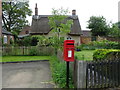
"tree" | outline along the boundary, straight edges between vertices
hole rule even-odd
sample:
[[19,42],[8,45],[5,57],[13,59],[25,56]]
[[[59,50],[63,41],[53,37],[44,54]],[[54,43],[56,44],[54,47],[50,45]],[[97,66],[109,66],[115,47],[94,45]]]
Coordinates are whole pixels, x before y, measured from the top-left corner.
[[71,26],[73,24],[73,20],[71,19],[72,20],[68,19],[68,15],[67,15],[69,11],[67,10],[69,9],[65,9],[61,8],[59,9],[52,9],[52,16],[48,17],[49,19],[49,24],[52,30],[50,31],[54,32],[54,37],[53,35],[52,42],[54,43],[52,43],[56,48],[60,48],[58,47],[61,45],[60,41],[61,43],[60,37],[63,33],[66,34],[70,32]]
[[60,36],[62,33],[66,33],[70,32],[70,29],[73,22],[73,20],[68,20],[67,18],[69,17],[67,15],[69,11],[68,10],[68,9],[65,10],[62,8],[58,9],[52,9],[53,11],[52,12],[53,16],[49,17],[49,24],[52,29],[52,30],[55,34],[53,35],[57,35],[57,36],[60,40]]
[[108,35],[112,37],[114,37],[119,38],[120,36],[120,29],[118,25],[120,24],[116,23],[111,25],[113,26],[111,27]]
[[97,35],[102,36],[106,36],[108,34],[109,30],[109,25],[107,25],[106,20],[103,16],[95,17],[97,16],[91,16],[89,21],[88,22],[88,27],[87,28],[91,29],[92,35],[95,36],[99,36]]
[[32,12],[29,8],[29,6],[28,2],[20,2],[17,0],[18,1],[14,0],[11,0],[7,2],[2,2],[2,16],[3,28],[4,28],[8,31],[12,32],[13,34],[17,36],[22,28],[29,23],[28,22],[26,19],[27,14],[29,16],[31,16]]

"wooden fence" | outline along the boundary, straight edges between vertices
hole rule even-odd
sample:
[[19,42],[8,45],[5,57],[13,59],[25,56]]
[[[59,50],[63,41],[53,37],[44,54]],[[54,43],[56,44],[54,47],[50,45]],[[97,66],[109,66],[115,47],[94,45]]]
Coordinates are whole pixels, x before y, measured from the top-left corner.
[[87,63],[86,74],[86,87],[89,88],[105,88],[109,87],[109,88],[113,87],[117,87],[120,86],[120,60],[110,60],[106,61],[94,62],[89,62]]
[[42,55],[40,56],[45,55],[53,55],[55,51],[54,48],[50,47],[42,47],[32,46],[28,47],[22,46],[24,47],[2,47],[2,54],[3,56],[8,55]]
[[97,62],[93,61],[85,61],[75,60],[74,65],[74,82],[75,88],[81,88],[91,90],[94,88],[103,88],[101,89],[110,88],[120,88],[120,58],[116,59],[118,60],[111,60],[95,61]]

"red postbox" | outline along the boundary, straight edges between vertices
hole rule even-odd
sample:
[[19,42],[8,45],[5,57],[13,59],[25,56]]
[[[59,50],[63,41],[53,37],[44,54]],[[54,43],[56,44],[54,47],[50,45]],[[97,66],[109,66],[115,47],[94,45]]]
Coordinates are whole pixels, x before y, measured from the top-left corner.
[[65,40],[64,43],[64,60],[70,62],[74,61],[74,40]]

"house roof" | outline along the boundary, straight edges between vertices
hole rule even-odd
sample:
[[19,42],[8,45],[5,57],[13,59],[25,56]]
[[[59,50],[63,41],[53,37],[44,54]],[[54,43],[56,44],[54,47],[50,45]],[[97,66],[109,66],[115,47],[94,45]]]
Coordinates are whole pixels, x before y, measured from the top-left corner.
[[23,38],[29,36],[29,34],[24,34],[26,35],[18,35],[18,38]]
[[29,32],[31,27],[29,26],[24,26],[20,33],[18,34],[21,35],[26,35],[26,31],[28,31],[29,34]]
[[8,30],[2,29],[2,34],[10,35],[14,35],[12,33],[7,31]]
[[82,30],[81,33],[82,31],[82,36],[87,37],[91,37],[91,31],[87,30]]
[[[33,15],[32,19],[32,23],[31,27],[30,34],[34,35],[35,34],[48,34],[51,30],[51,29],[48,23],[49,22],[48,17],[54,16],[52,15]],[[81,28],[79,20],[77,15],[71,15],[73,16],[69,15],[67,19],[70,19],[68,20],[73,19],[73,24],[71,28],[71,30],[69,34],[72,35],[81,35]]]

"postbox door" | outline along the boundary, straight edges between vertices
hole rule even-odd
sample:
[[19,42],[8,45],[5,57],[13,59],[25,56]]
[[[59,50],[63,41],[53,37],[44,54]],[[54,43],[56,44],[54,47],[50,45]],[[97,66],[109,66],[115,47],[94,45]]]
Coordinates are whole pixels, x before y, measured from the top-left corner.
[[67,52],[67,61],[74,61],[74,49],[72,48],[73,49],[68,49]]

